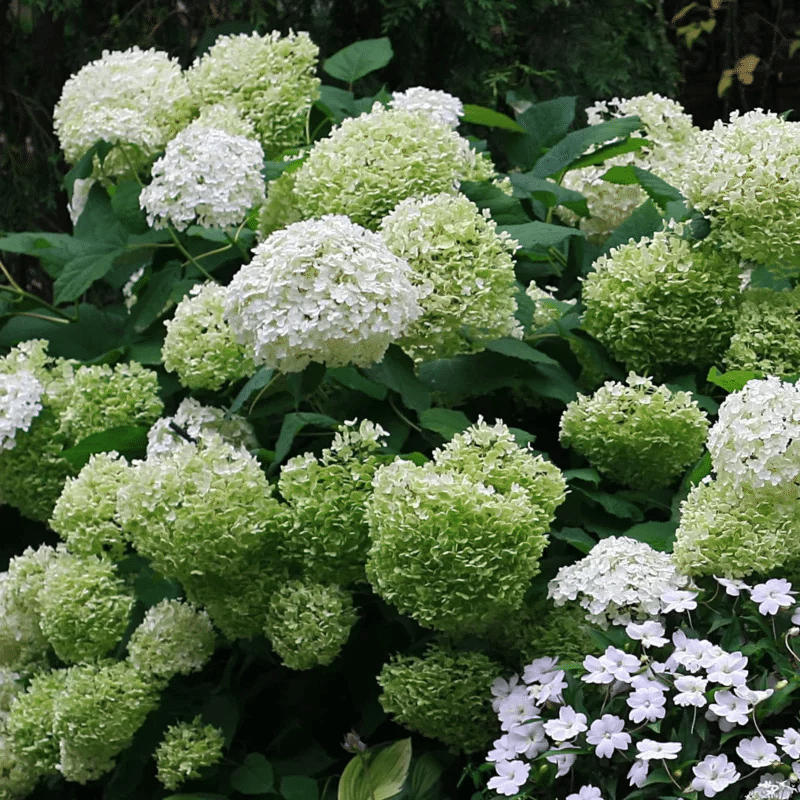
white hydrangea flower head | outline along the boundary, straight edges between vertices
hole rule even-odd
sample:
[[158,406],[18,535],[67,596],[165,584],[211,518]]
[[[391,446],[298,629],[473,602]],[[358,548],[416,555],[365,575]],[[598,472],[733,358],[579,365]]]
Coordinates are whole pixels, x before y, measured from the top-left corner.
[[461,182],[488,180],[494,176],[494,166],[471,148],[469,142],[454,131],[424,113],[398,109],[387,109],[377,102],[370,113],[346,119],[326,138],[316,142],[305,162],[296,172],[294,191],[298,208],[304,217],[318,217],[330,213],[347,215],[352,221],[375,230],[382,218],[404,199],[445,192],[455,195]]
[[[104,51],[101,58],[85,66],[65,83],[54,113],[54,126],[67,162],[73,165],[99,138],[114,144],[126,145],[125,154],[135,168],[142,168],[157,154],[187,121],[189,112],[189,88],[178,61],[155,49],[144,51],[135,46],[125,51]],[[105,174],[121,174],[127,171],[127,159],[112,153],[103,165]]]
[[181,231],[196,221],[200,226],[225,228],[241,224],[250,209],[261,205],[265,197],[265,183],[261,174],[264,156],[261,146],[255,139],[211,126],[201,118],[192,123],[179,133],[167,144],[165,154],[152,165],[152,182],[141,191],[139,202],[151,226],[161,229],[170,225]]
[[235,335],[257,363],[289,372],[300,371],[313,360],[334,367],[352,364],[364,366],[380,361],[389,345],[403,334],[409,325],[420,316],[419,291],[412,283],[410,266],[388,249],[381,237],[355,224],[344,216],[328,215],[321,219],[299,222],[273,234],[255,248],[251,262],[240,269],[227,289],[225,316]]
[[216,644],[216,637],[209,615],[190,604],[177,600],[164,600],[148,610],[140,624],[132,634],[128,647],[128,661],[146,676],[151,676],[165,682],[177,674],[187,675],[201,670],[213,654]]
[[737,489],[746,486],[757,488],[768,486],[783,487],[797,496],[800,473],[800,387],[772,376],[762,380],[750,380],[741,391],[730,394],[720,406],[717,421],[709,432],[708,447],[718,481],[728,484]]
[[252,359],[235,337],[224,317],[226,289],[214,282],[194,286],[179,303],[172,319],[165,322],[166,334],[162,348],[163,363],[167,370],[176,373],[182,385],[192,389],[218,390],[225,384],[253,374],[256,368]]
[[201,717],[197,716],[193,721],[181,723],[169,727],[154,754],[157,767],[157,779],[167,790],[175,790],[184,782],[191,779],[201,777],[203,768],[218,763],[222,758],[225,739],[222,730],[211,725],[203,725]]
[[32,421],[42,409],[41,398],[44,391],[44,387],[31,371],[21,370],[20,372],[9,374],[0,374],[0,407],[2,411],[0,418],[0,449],[12,450],[15,445],[15,436],[18,430],[28,431]]
[[224,440],[238,448],[252,450],[258,447],[258,442],[252,425],[240,415],[234,414],[228,418],[223,410],[215,407],[203,405],[193,398],[187,397],[181,402],[174,416],[159,419],[151,428],[148,433],[147,458],[152,458],[169,453],[182,444],[191,444],[211,432],[218,434]]
[[526,295],[534,302],[535,306],[532,322],[532,328],[541,328],[561,318],[563,313],[559,308],[557,304],[561,302],[574,306],[577,302],[576,298],[564,301],[557,301],[552,293],[540,288],[533,280],[526,289]]
[[557,607],[569,601],[577,601],[586,611],[586,620],[605,629],[609,624],[626,625],[632,621],[641,622],[657,617],[663,610],[661,596],[668,591],[685,587],[690,580],[678,571],[670,554],[655,551],[646,544],[627,537],[609,537],[598,542],[584,558],[572,565],[562,567],[548,586],[548,598],[553,599]]
[[208,51],[197,59],[186,73],[195,102],[204,106],[224,102],[234,106],[244,119],[252,123],[267,155],[273,157],[285,148],[299,144],[303,140],[307,116],[313,103],[319,96],[320,80],[315,75],[319,50],[306,32],[295,33],[291,31],[285,37],[275,31],[261,37],[258,33],[220,36]]
[[389,105],[391,108],[422,112],[427,114],[437,121],[453,129],[457,128],[461,117],[464,113],[464,108],[460,99],[446,92],[438,90],[432,90],[418,85],[401,92],[393,92]]
[[698,132],[685,159],[685,168],[680,178],[679,188],[695,208],[708,216],[711,222],[710,239],[727,251],[761,265],[796,273],[800,250],[797,222],[800,211],[800,122],[785,121],[777,114],[756,109],[742,115],[734,110],[728,123],[717,121],[711,130]]
[[412,270],[412,282],[419,287],[423,315],[409,327],[400,344],[415,359],[433,359],[481,351],[486,342],[505,337],[522,338],[522,329],[514,316],[517,309],[513,253],[518,249],[518,243],[505,232],[498,233],[488,210],[481,211],[464,195],[440,194],[402,200],[380,223],[380,233],[392,252],[409,263]]

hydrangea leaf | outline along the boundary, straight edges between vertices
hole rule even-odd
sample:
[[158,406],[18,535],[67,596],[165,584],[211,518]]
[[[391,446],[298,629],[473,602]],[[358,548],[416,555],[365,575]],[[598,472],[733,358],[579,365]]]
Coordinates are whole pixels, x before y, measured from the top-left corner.
[[281,779],[280,786],[280,794],[286,800],[318,800],[319,794],[319,788],[317,783],[313,778],[303,775],[290,775]]
[[663,219],[655,204],[650,199],[636,209],[609,237],[603,246],[602,253],[607,255],[613,248],[626,243],[632,239],[638,241],[651,235],[663,227]]
[[648,140],[640,138],[635,138],[612,143],[599,148],[591,153],[585,155],[576,161],[569,165],[569,170],[580,169],[585,167],[603,163],[608,160],[621,155],[641,150],[650,144]]
[[234,399],[229,410],[230,414],[236,413],[253,394],[267,386],[270,382],[275,372],[274,368],[268,367],[261,367],[245,384]]
[[174,284],[180,276],[182,271],[179,262],[174,261],[168,263],[162,270],[151,276],[146,289],[131,309],[128,324],[137,334],[146,330],[162,313],[171,296]]
[[296,435],[305,425],[315,425],[323,427],[336,427],[339,423],[328,415],[302,412],[286,414],[283,420],[280,433],[275,448],[275,457],[273,466],[280,464],[289,452]]
[[506,115],[489,108],[477,105],[469,104],[465,104],[462,119],[463,122],[489,127],[500,128],[516,132],[525,133],[525,128],[515,121]]
[[508,156],[515,165],[530,170],[542,154],[543,148],[556,144],[567,132],[575,116],[577,98],[568,96],[533,104],[519,114],[517,120],[527,133],[523,136],[510,136],[507,145]]
[[420,413],[419,420],[422,427],[434,431],[449,440],[457,433],[463,432],[472,424],[468,417],[462,412],[454,410],[441,408],[430,408]]
[[503,355],[522,360],[543,364],[559,364],[556,360],[533,348],[521,341],[509,338],[505,338],[486,343],[486,349],[490,351],[500,353]]
[[743,370],[735,370],[722,373],[712,365],[707,376],[707,380],[719,386],[729,392],[736,392],[742,390],[750,380],[759,379],[762,377],[762,373],[757,371]]
[[273,791],[274,781],[274,772],[272,766],[262,754],[252,753],[246,756],[243,766],[239,767],[231,776],[231,785],[235,790],[247,795],[264,794]]
[[504,225],[498,230],[507,232],[510,236],[518,241],[524,249],[545,249],[559,245],[571,236],[584,236],[583,232],[567,226],[557,225],[536,221],[520,225]]
[[528,223],[530,219],[518,199],[509,196],[499,187],[487,182],[463,181],[460,186],[460,191],[480,209],[488,208],[494,221],[499,225],[514,225]]
[[148,428],[141,426],[127,426],[115,426],[107,430],[92,434],[79,441],[76,445],[63,451],[60,455],[78,469],[88,462],[90,456],[95,453],[115,451],[127,457],[142,456],[146,449]]
[[586,555],[596,543],[595,539],[582,529],[573,527],[566,527],[559,530],[551,530],[551,537],[555,539],[567,542]]
[[323,63],[322,68],[327,74],[348,84],[352,84],[359,79],[387,65],[393,57],[393,52],[390,41],[386,36],[382,38],[362,40],[342,49],[329,58]]
[[379,368],[383,383],[401,395],[405,404],[414,410],[420,412],[430,407],[431,399],[429,391],[414,373],[414,363],[397,345],[390,345]]
[[644,542],[654,549],[664,552],[671,552],[675,537],[675,532],[677,529],[677,521],[671,521],[661,522],[650,521],[638,524],[630,528],[625,532],[625,536]]

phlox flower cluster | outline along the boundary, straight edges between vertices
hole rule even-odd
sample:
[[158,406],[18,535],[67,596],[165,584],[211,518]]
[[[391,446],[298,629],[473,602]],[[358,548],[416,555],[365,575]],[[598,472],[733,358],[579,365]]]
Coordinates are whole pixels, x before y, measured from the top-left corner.
[[608,381],[590,397],[581,395],[567,406],[560,423],[560,440],[586,457],[600,473],[624,485],[643,490],[668,486],[678,478],[684,469],[699,458],[703,450],[709,423],[705,415],[687,392],[673,392],[664,386],[655,386],[651,379],[630,373],[625,383]]
[[403,334],[410,323],[420,317],[419,290],[412,283],[411,269],[405,261],[392,253],[378,235],[359,226],[344,216],[326,215],[322,219],[300,222],[276,232],[255,248],[252,260],[239,270],[226,290],[225,317],[237,339],[255,362],[287,372],[298,372],[313,361],[334,367],[352,364],[364,366],[380,361],[389,345]]
[[458,127],[460,117],[464,115],[464,107],[460,100],[446,92],[438,90],[432,90],[418,85],[401,92],[393,92],[389,104],[390,108],[426,113],[433,119],[454,129]]
[[[493,705],[502,733],[486,757],[497,769],[487,787],[506,797],[525,789],[557,796],[562,778],[582,787],[569,798],[600,800],[643,787],[648,779],[674,783],[679,793],[696,792],[707,798],[722,794],[732,798],[749,785],[750,797],[791,797],[795,791],[790,784],[800,775],[800,736],[790,715],[776,720],[766,729],[762,720],[785,709],[787,700],[775,702],[778,691],[798,681],[781,651],[798,630],[787,627],[797,619],[796,594],[788,580],[774,579],[750,587],[740,581],[721,579],[679,601],[675,592],[664,592],[662,615],[640,623],[618,620],[608,638],[613,640],[599,656],[587,655],[579,667],[551,657],[536,658],[520,675],[496,679],[492,685]],[[773,638],[763,651],[746,647],[751,637],[763,637],[763,616],[772,621]],[[722,638],[735,619],[738,636],[726,638],[741,649],[727,649],[702,636],[709,629]],[[744,604],[737,612],[731,608],[732,602]],[[790,623],[788,611],[796,609]]]

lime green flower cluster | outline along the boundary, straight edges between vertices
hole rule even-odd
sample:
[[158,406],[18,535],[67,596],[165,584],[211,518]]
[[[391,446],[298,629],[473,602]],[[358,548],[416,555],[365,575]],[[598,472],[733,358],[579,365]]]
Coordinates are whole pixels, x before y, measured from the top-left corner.
[[432,646],[424,657],[398,656],[384,666],[377,679],[383,691],[379,698],[382,708],[397,722],[428,737],[441,741],[453,750],[469,753],[481,750],[495,737],[496,721],[492,711],[490,688],[496,676],[497,663],[482,653],[473,651],[453,652],[439,646]]
[[564,500],[566,484],[558,468],[517,447],[508,429],[500,422],[492,428],[481,421],[434,454],[434,460],[420,467],[401,459],[380,468],[375,475],[372,494],[366,506],[372,541],[367,563],[367,575],[377,593],[423,625],[457,633],[488,628],[500,617],[520,607],[528,582],[536,574],[556,507]]
[[742,487],[737,490],[723,482],[713,480],[695,486],[681,506],[681,517],[673,549],[673,557],[676,565],[683,573],[691,575],[715,575],[728,578],[742,578],[752,573],[768,574],[800,559],[800,505],[787,496],[781,489]]
[[129,541],[115,520],[117,504],[117,491],[128,479],[129,467],[125,459],[115,452],[94,454],[76,477],[68,478],[53,510],[49,525],[66,543],[71,553],[85,556],[106,554],[114,560],[120,559],[126,551]]
[[215,650],[216,637],[208,614],[187,603],[177,600],[165,600],[147,610],[143,620],[133,633],[128,644],[128,661],[142,673],[165,682],[177,674],[188,674],[201,670]]
[[181,383],[188,388],[217,390],[227,383],[255,373],[255,365],[243,346],[237,342],[229,326],[223,317],[224,308],[225,288],[216,284],[210,283],[196,286],[179,303],[172,319],[165,322],[167,332],[162,349],[162,356],[166,370],[176,373]]
[[414,358],[427,360],[481,351],[485,342],[509,336],[521,338],[522,330],[514,316],[516,312],[514,262],[512,256],[519,244],[506,233],[499,233],[487,210],[482,213],[467,197],[442,193],[403,200],[381,221],[380,232],[392,252],[409,263],[412,269],[412,282],[420,288],[422,316],[410,325],[399,344]]
[[199,716],[190,722],[180,723],[168,728],[154,755],[157,767],[157,779],[167,790],[174,790],[187,780],[201,777],[203,769],[221,761],[224,742],[224,736],[221,730],[211,725],[203,725],[202,720]]
[[157,707],[159,699],[158,686],[141,676],[133,666],[126,662],[113,662],[105,664],[80,664],[67,669],[62,689],[54,696],[52,737],[58,742],[59,752],[58,770],[68,780],[83,784],[96,779],[113,769],[116,756],[130,746],[134,735],[144,722],[148,714]]
[[372,479],[377,468],[385,459],[380,456],[381,438],[387,433],[366,419],[356,429],[354,421],[341,426],[330,449],[324,449],[320,460],[310,453],[290,459],[282,469],[278,484],[281,495],[289,503],[293,514],[294,528],[287,540],[286,558],[300,565],[304,573],[321,583],[336,583],[343,585],[366,580],[364,568],[369,547],[369,529],[365,517],[365,504],[372,490]]
[[736,319],[734,332],[724,362],[728,370],[749,370],[762,371],[770,375],[784,376],[800,372],[800,286],[788,291],[776,291],[760,288],[749,288],[743,292]]
[[266,199],[259,212],[259,219],[257,232],[259,240],[263,241],[272,233],[302,220],[303,216],[298,207],[298,201],[294,191],[296,178],[294,171],[287,171],[267,184],[267,192]]
[[331,664],[337,656],[348,639],[351,629],[357,618],[350,593],[336,585],[296,581],[289,581],[274,594],[269,603],[269,613],[264,628],[264,632],[284,665],[295,670],[305,670]]
[[117,575],[111,562],[95,556],[74,556],[67,553],[59,553],[57,558],[48,565],[39,597],[42,632],[60,660],[68,664],[95,660],[107,654],[121,638],[127,627],[134,600],[132,592]]
[[631,371],[625,384],[608,381],[590,397],[582,395],[568,405],[561,419],[560,440],[565,446],[573,448],[588,459],[601,474],[622,485],[645,491],[670,485],[679,477],[684,469],[699,458],[704,448],[709,421],[688,392],[671,392],[666,386],[655,386],[649,378],[637,376]]
[[586,309],[583,320],[584,329],[606,346],[612,356],[637,373],[651,373],[670,366],[683,365],[706,366],[723,355],[733,331],[735,307],[739,292],[738,262],[703,244],[694,246],[674,232],[661,231],[649,238],[619,246],[595,262],[595,270],[585,279],[583,299]]
[[200,105],[210,105],[222,102],[232,104],[244,119],[252,123],[267,155],[272,158],[284,149],[298,144],[304,139],[307,116],[319,93],[320,80],[315,75],[319,50],[306,33],[292,33],[282,37],[278,30],[264,36],[256,33],[220,36],[212,47],[191,66],[186,75],[194,101]]
[[526,289],[526,294],[534,303],[534,312],[532,318],[532,325],[534,329],[543,327],[561,318],[566,310],[577,302],[576,300],[558,301],[552,293],[540,288],[535,282],[531,282]]
[[388,110],[376,103],[371,113],[344,120],[328,137],[316,143],[304,163],[295,174],[295,193],[299,209],[304,218],[333,214],[344,214],[357,224],[375,230],[382,218],[404,199],[443,192],[454,193],[460,181],[479,181],[491,178],[494,173],[493,165],[471,149],[469,143],[449,127],[423,113],[401,110]]

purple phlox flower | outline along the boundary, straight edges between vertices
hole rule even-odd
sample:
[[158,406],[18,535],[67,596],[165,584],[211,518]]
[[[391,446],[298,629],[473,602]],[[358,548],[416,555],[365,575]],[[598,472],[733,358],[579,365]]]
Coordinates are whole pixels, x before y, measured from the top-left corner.
[[629,716],[632,722],[639,724],[645,721],[652,722],[664,718],[666,697],[661,689],[637,689],[625,700],[631,709]]
[[585,785],[580,788],[578,792],[567,795],[566,800],[602,800],[602,797],[600,789],[591,785]]
[[492,694],[495,698],[492,705],[495,712],[499,709],[500,702],[511,694],[517,686],[519,681],[519,676],[515,674],[510,677],[508,681],[500,677],[496,678],[491,687]]
[[744,725],[747,721],[747,716],[752,710],[749,704],[741,698],[737,697],[730,691],[725,690],[716,692],[713,703],[709,707],[710,711],[730,723]]
[[509,743],[509,734],[503,734],[498,740],[493,741],[493,749],[487,754],[486,761],[491,762],[495,762],[512,760],[515,756],[515,752]]
[[675,682],[675,688],[679,692],[673,697],[673,702],[679,706],[688,706],[701,707],[705,706],[707,702],[704,693],[706,690],[707,680],[698,676],[692,675],[678,677]]
[[664,636],[665,629],[661,623],[653,620],[650,620],[640,624],[630,623],[625,628],[627,636],[634,640],[638,640],[642,642],[643,647],[660,647],[667,644],[668,640]]
[[665,684],[661,681],[653,678],[649,668],[646,672],[635,675],[630,682],[630,687],[635,690],[646,689],[655,689],[663,692],[665,688]]
[[568,685],[564,678],[566,673],[562,670],[559,670],[551,672],[545,673],[542,677],[541,683],[535,683],[528,686],[528,692],[530,697],[538,704],[542,706],[547,702],[558,703],[563,703],[563,691]]
[[501,723],[501,729],[505,731],[509,731],[514,727],[539,718],[540,709],[532,703],[528,697],[513,694],[501,701],[498,711],[498,717]]
[[587,730],[587,717],[584,713],[577,712],[570,706],[562,706],[559,711],[559,718],[544,723],[544,729],[547,735],[555,741],[560,742],[572,739],[579,734]]
[[772,765],[780,760],[777,754],[777,747],[760,736],[747,739],[742,739],[736,749],[737,755],[748,765],[755,768],[762,768]]
[[658,742],[648,739],[644,739],[636,743],[637,751],[637,758],[643,761],[647,761],[655,759],[676,759],[681,749],[682,745],[677,742]]
[[630,785],[639,788],[643,785],[647,777],[649,769],[649,762],[636,759],[627,774],[627,776]]
[[527,780],[530,772],[530,765],[525,763],[520,760],[498,762],[496,765],[497,776],[490,779],[488,783],[488,788],[493,789],[499,793],[508,796],[515,795]]
[[535,659],[531,664],[526,666],[523,672],[523,680],[526,684],[537,683],[545,683],[544,676],[554,669],[558,661],[558,657],[543,657]]
[[751,689],[745,685],[734,686],[734,694],[747,702],[753,706],[754,706],[768,698],[774,693],[774,689],[758,690]]
[[582,663],[586,673],[580,677],[583,682],[602,684],[609,684],[614,681],[614,677],[612,673],[608,671],[607,665],[600,659],[591,655],[587,655]]
[[605,713],[600,719],[593,721],[586,737],[588,743],[596,746],[596,756],[603,758],[612,756],[615,750],[625,750],[629,747],[631,740],[630,735],[623,731],[624,721],[619,717]]
[[749,590],[750,588],[744,581],[737,579],[730,579],[720,578],[716,576],[713,576],[718,583],[725,588],[726,592],[729,596],[739,596],[740,593],[745,590]]
[[793,728],[786,728],[781,736],[777,738],[777,742],[788,756],[793,759],[800,759],[800,732]]
[[764,583],[758,584],[751,589],[751,600],[758,604],[759,613],[763,615],[775,615],[782,608],[787,608],[794,605],[792,586],[790,582],[784,579],[770,579]]
[[549,749],[549,744],[545,736],[544,724],[540,721],[514,727],[508,734],[508,744],[515,754],[524,755],[527,759],[532,759]]
[[690,785],[690,789],[694,791],[702,791],[706,797],[712,797],[737,781],[741,776],[726,756],[722,755],[709,755],[700,763],[692,767],[695,777]]
[[674,611],[680,613],[695,609],[697,605],[696,601],[697,591],[674,589],[663,593],[660,597],[663,613],[667,613]]
[[696,672],[703,668],[707,668],[723,652],[721,648],[704,639],[690,639],[683,631],[679,630],[673,633],[673,642],[675,649],[667,662],[668,666],[680,665],[690,672]]
[[741,652],[737,651],[732,653],[723,652],[708,668],[708,680],[727,686],[740,686],[746,682],[748,674],[747,664],[748,660]]
[[610,674],[617,680],[629,683],[631,679],[632,674],[638,672],[641,668],[641,662],[638,657],[627,653],[613,646],[609,646],[600,660]]
[[[562,755],[558,755],[552,753],[546,756],[546,760],[557,765],[558,769],[555,778],[562,777],[568,773],[572,767],[576,759],[576,753],[566,753]],[[574,748],[574,744],[568,742],[564,742],[551,748],[551,750],[560,750]]]

